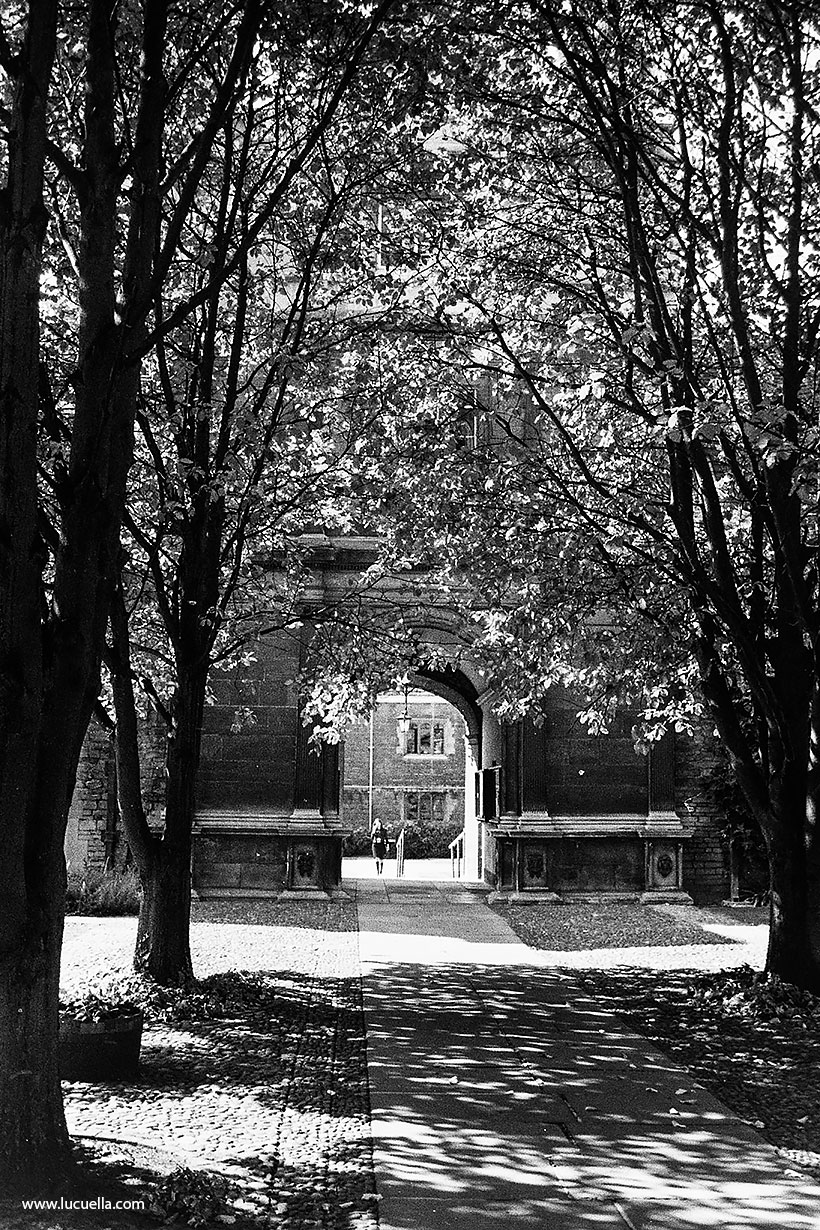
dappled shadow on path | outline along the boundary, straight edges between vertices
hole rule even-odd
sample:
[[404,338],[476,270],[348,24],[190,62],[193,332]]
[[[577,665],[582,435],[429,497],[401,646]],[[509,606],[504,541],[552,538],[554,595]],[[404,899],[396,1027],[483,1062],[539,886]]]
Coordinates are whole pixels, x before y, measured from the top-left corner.
[[[230,1181],[239,1199],[238,1212],[266,1213],[278,1207],[280,1219],[288,1217],[338,1230],[371,1224],[373,1203],[371,1156],[360,979],[311,976],[285,968],[267,976],[261,1005],[228,1003],[225,1017],[152,1023],[146,1031],[139,1078],[118,1084],[65,1085],[72,1129],[82,1135],[132,1136],[168,1144],[188,1167],[213,1170]],[[223,981],[239,984],[250,975],[226,974]]]
[[[798,1152],[820,1155],[820,1034],[816,1014],[804,1015],[795,1010],[793,1001],[799,994],[787,985],[762,980],[748,967],[716,974],[677,970],[617,969],[586,971],[581,979],[586,991],[625,1017],[628,1023],[688,1070],[745,1120],[757,1123],[762,1135],[774,1146]],[[760,1011],[760,999],[764,1008],[771,1006],[770,1016]]]
[[[724,1230],[816,1230],[820,1216],[820,1187],[786,1176],[777,1159],[751,1128],[740,1122],[680,1069],[624,1026],[611,1010],[583,993],[572,973],[495,962],[447,960],[426,966],[402,961],[370,961],[364,980],[378,1185],[385,1228],[413,1230],[426,1226],[489,1230],[509,1221],[515,1226],[556,1227],[566,1230],[632,1226],[637,1230],[701,1226]],[[481,955],[500,956],[500,946],[480,944]]]

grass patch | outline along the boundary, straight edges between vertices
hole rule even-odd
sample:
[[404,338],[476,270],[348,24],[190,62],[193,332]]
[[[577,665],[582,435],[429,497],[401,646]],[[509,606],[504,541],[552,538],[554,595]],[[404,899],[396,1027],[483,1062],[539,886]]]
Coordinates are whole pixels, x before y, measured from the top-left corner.
[[67,891],[66,912],[74,915],[117,916],[139,915],[141,895],[139,881],[134,868],[121,871],[110,871],[90,874],[82,879],[70,882]]

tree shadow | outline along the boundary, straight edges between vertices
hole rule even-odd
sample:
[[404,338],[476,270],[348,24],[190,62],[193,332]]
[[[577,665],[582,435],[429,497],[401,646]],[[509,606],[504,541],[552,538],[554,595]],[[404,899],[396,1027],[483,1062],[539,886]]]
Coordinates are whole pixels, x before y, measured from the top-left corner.
[[[219,975],[220,985],[233,980],[246,998],[242,1005],[229,1000],[225,1018],[150,1023],[146,1029],[138,1079],[107,1084],[65,1083],[64,1090],[71,1124],[76,1134],[118,1136],[129,1139],[169,1143],[182,1164],[224,1175],[235,1189],[237,1215],[258,1217],[278,1208],[278,1217],[296,1217],[341,1230],[366,1225],[374,1206],[364,1032],[359,978],[308,978],[300,971],[282,970],[261,980],[257,971]],[[253,985],[259,986],[260,1004],[255,1007],[250,996]],[[140,1186],[140,1174],[128,1180]]]
[[442,960],[430,966],[391,961],[371,962],[364,979],[377,1185],[383,1200],[380,1207],[391,1230],[415,1230],[422,1225],[482,1230],[510,1221],[513,1226],[580,1228],[633,1226],[638,1230],[691,1226],[772,1230],[816,1230],[820,1188],[807,1180],[792,1180],[754,1129],[741,1122],[696,1081],[627,1027],[609,1006],[584,993],[573,973],[556,969]]

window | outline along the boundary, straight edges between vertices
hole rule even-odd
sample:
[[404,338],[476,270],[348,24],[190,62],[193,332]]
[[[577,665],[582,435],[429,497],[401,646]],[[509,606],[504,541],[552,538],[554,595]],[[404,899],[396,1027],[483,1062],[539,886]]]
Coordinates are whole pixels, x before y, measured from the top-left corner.
[[432,719],[411,719],[410,728],[407,732],[405,750],[405,755],[445,755],[445,731],[444,722]]
[[405,795],[404,818],[405,823],[427,824],[444,822],[444,794],[427,792],[409,792]]

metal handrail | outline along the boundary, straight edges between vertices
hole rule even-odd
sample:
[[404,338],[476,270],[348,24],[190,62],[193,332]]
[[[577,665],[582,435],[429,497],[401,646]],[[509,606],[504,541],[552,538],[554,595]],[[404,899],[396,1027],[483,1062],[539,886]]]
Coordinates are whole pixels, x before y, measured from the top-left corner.
[[404,854],[405,834],[405,829],[403,826],[396,840],[396,875],[398,879],[404,875],[404,866],[405,858]]
[[464,867],[464,849],[465,831],[463,828],[454,840],[449,845],[451,860],[451,873],[453,878],[461,878]]

